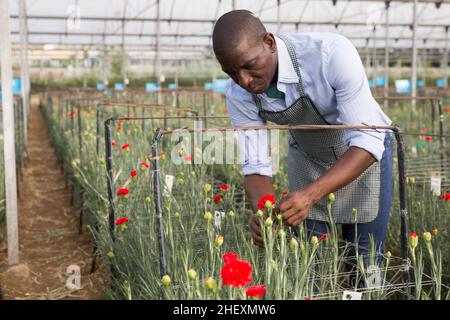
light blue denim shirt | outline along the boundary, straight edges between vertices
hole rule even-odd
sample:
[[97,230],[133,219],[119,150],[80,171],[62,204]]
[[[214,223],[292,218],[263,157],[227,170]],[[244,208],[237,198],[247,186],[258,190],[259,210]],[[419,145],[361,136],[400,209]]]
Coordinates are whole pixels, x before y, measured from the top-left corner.
[[[391,121],[382,110],[371,94],[364,68],[357,50],[347,38],[338,34],[321,32],[306,32],[284,36],[293,43],[299,63],[305,91],[314,103],[320,114],[331,124],[358,125],[390,125]],[[259,95],[264,110],[279,112],[283,111],[293,104],[300,96],[297,88],[298,78],[284,42],[279,38],[275,36],[278,55],[278,76],[277,89],[285,94],[285,99],[270,98],[264,93]],[[235,126],[259,126],[267,124],[259,115],[251,94],[242,88],[232,80],[229,80],[225,89],[226,103],[230,121]],[[261,141],[268,142],[267,138],[258,140],[258,134],[253,131],[239,133],[239,141],[243,163],[243,171],[244,175],[255,174],[272,176],[272,166],[268,148],[261,149]],[[384,151],[384,132],[375,132],[346,130],[344,134],[345,143],[349,146],[355,146],[370,152],[379,162]]]

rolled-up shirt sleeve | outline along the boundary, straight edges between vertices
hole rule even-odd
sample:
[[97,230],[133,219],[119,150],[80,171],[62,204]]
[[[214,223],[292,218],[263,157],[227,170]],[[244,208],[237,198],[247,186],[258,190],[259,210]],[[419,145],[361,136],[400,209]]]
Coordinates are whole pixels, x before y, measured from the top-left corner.
[[[326,58],[326,77],[330,84],[335,90],[338,112],[337,122],[346,125],[390,125],[391,121],[382,111],[380,107],[373,97],[369,87],[367,77],[359,55],[356,49],[349,40],[341,36],[328,47]],[[380,161],[384,151],[384,142],[385,134],[384,130],[370,131],[345,130],[344,137],[345,142],[349,147],[353,146],[361,148],[367,151],[376,159]]]
[[[240,162],[242,163],[243,175],[257,174],[272,177],[272,167],[271,158],[269,152],[269,147],[268,134],[267,130],[238,130],[237,137],[240,153]],[[249,97],[234,85],[230,80],[225,91],[227,111],[231,122],[233,126],[265,126],[266,122],[259,115],[256,107]]]

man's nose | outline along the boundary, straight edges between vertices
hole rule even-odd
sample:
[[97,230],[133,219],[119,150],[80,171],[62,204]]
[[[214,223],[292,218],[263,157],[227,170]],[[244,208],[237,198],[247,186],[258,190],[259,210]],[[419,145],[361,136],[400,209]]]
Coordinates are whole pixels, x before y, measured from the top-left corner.
[[240,86],[245,89],[249,89],[249,85],[250,85],[252,79],[251,77],[246,71],[242,70],[243,71],[239,71],[238,76],[238,81]]

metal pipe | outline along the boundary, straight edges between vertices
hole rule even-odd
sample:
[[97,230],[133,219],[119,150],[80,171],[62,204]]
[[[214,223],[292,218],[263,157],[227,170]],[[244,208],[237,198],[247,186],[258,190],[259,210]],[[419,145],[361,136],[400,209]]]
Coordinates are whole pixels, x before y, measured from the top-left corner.
[[153,179],[154,189],[153,187],[155,205],[156,215],[156,230],[158,238],[159,260],[160,273],[161,277],[167,274],[166,258],[164,238],[164,229],[162,217],[162,208],[160,176],[159,160],[158,143],[162,136],[162,130],[158,127],[152,140],[153,174]]
[[[413,20],[412,29],[413,27],[412,34],[412,66],[411,64],[412,72],[411,76],[412,88],[412,96],[416,98],[417,84],[417,0],[414,0],[413,5]],[[411,103],[414,111],[416,108],[416,101],[412,99]]]
[[112,240],[115,240],[114,230],[115,220],[115,208],[113,196],[114,192],[114,185],[112,165],[113,158],[112,149],[112,140],[111,123],[116,119],[112,118],[108,118],[104,123],[105,135],[105,161],[107,172],[107,183],[109,206],[109,213],[108,218],[110,235]]
[[17,193],[16,170],[16,164],[15,159],[16,155],[15,144],[15,119],[14,119],[12,83],[13,75],[11,51],[10,14],[8,0],[2,0],[0,3],[0,59],[2,87],[3,124],[4,146],[3,144],[4,153],[5,185],[9,187],[5,189],[6,209],[7,235],[8,253],[8,264],[11,266],[19,263],[19,243],[17,211]]

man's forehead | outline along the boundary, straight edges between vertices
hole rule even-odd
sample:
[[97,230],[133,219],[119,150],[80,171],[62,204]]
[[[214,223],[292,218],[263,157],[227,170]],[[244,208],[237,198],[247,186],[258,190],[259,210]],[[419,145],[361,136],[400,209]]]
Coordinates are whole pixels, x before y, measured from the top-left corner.
[[[225,62],[230,63],[235,62],[233,63],[239,64],[247,62],[255,58],[259,55],[261,51],[261,47],[256,40],[254,41],[246,39],[241,41],[240,41],[234,45],[230,45],[223,53],[219,55],[221,59]],[[233,61],[227,61],[229,60],[235,60]]]

